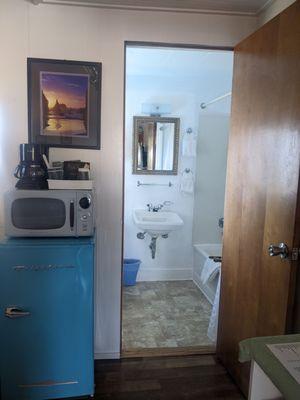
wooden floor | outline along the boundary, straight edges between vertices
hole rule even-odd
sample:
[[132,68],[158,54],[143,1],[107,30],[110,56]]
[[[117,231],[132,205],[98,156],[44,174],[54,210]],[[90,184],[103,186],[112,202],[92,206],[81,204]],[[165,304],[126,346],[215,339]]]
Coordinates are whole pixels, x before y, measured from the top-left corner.
[[95,395],[95,399],[130,400],[196,400],[222,399],[224,400],[245,399],[233,383],[223,367],[217,362],[214,356],[207,355],[192,356],[126,359],[120,360],[97,360],[95,366],[95,380],[96,386]]

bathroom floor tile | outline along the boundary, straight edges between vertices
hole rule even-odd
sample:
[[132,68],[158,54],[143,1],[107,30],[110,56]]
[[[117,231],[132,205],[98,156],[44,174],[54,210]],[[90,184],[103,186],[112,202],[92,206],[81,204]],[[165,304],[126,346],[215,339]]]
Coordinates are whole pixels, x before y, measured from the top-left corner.
[[122,330],[123,350],[142,348],[204,346],[213,344],[207,336],[207,331],[212,307],[205,297],[192,281],[165,281],[161,282],[138,282],[135,286],[123,288],[123,317]]

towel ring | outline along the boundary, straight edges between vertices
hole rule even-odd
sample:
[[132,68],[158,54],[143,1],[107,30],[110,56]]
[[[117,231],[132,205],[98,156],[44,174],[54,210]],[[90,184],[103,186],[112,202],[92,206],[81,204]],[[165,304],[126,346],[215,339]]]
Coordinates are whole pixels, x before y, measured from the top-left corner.
[[185,174],[192,174],[193,176],[193,170],[192,172],[191,168],[186,168],[182,171],[182,175]]

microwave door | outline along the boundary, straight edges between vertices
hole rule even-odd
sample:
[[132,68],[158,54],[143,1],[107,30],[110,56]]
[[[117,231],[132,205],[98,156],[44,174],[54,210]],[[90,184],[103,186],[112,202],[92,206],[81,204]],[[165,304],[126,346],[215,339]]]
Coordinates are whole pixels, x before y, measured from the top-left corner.
[[9,225],[7,230],[8,236],[76,236],[76,193],[72,192],[62,191],[58,194],[54,192],[48,191],[45,194],[32,191],[31,193],[23,193],[11,202],[11,217],[9,221]]

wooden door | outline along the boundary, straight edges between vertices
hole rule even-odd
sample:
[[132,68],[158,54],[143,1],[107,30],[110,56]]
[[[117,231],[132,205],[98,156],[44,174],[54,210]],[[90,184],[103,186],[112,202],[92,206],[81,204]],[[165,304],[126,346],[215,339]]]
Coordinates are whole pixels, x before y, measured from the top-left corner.
[[248,367],[238,363],[238,344],[240,340],[251,337],[283,334],[287,332],[295,286],[295,272],[296,262],[268,256],[268,244],[284,242],[291,248],[299,245],[299,233],[296,229],[297,208],[299,172],[300,136],[300,2],[298,1],[237,46],[235,50],[232,115],[228,160],[227,182],[226,187],[224,241],[221,288],[221,296],[217,352],[224,364],[242,388],[246,389],[248,381]]

